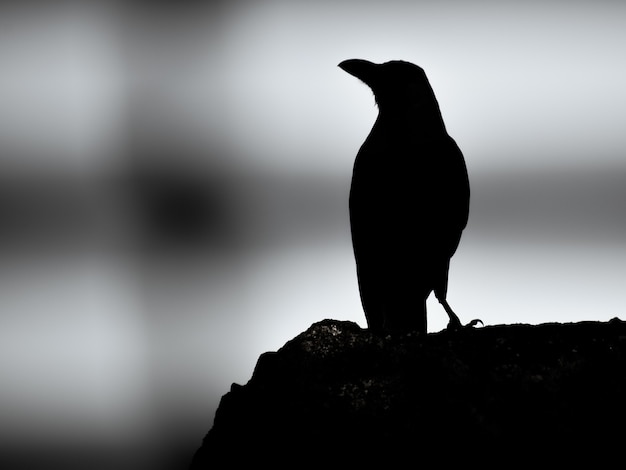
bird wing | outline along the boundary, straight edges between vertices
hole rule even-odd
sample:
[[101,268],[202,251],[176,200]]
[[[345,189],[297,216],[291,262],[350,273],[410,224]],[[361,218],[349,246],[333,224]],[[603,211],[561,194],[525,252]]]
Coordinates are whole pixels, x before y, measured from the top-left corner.
[[[361,262],[373,262],[390,270],[401,271],[407,269],[419,277],[440,279],[447,277],[447,266],[458,245],[462,231],[466,225],[469,205],[469,185],[463,156],[453,139],[443,136],[439,139],[410,141],[397,140],[392,147],[386,141],[386,146],[364,145],[359,153],[355,166],[350,201],[350,213],[354,248]],[[367,259],[362,258],[361,253],[367,253]]]
[[435,273],[434,277],[442,281],[447,278],[449,261],[457,249],[463,230],[467,224],[469,207],[469,185],[467,171],[462,153],[452,138],[446,136],[432,141],[421,141],[416,145],[408,147],[410,155],[406,153],[399,158],[393,176],[395,183],[391,184],[390,199],[385,206],[393,208],[386,215],[385,219],[389,234],[395,234],[393,240],[389,240],[388,245],[395,244],[401,252],[397,257],[405,259],[425,273]]

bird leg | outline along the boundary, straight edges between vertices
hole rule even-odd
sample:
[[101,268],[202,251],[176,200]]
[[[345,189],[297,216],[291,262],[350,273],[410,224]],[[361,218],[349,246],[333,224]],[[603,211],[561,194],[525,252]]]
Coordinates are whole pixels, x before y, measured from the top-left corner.
[[447,326],[447,330],[452,331],[460,330],[461,329],[475,326],[479,323],[484,326],[484,323],[479,319],[475,319],[470,322],[466,325],[462,325],[459,318],[452,309],[445,298],[438,299],[439,301],[448,315],[449,317],[449,322]]

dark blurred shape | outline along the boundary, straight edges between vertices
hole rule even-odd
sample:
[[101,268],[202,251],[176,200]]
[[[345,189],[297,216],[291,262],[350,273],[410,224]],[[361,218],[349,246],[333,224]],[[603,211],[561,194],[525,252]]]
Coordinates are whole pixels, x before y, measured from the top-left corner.
[[226,214],[222,207],[222,203],[210,180],[190,171],[161,172],[148,169],[135,175],[131,183],[142,226],[142,233],[148,243],[164,244],[175,247],[189,244],[198,245],[216,241],[220,236],[225,224]]
[[376,333],[390,332],[427,331],[426,299],[433,290],[449,317],[449,329],[459,329],[463,325],[446,300],[450,259],[455,252],[468,219],[470,194],[468,175],[463,156],[457,144],[447,133],[436,98],[423,69],[411,63],[398,61],[376,64],[361,59],[351,59],[338,64],[342,69],[361,80],[371,88],[379,108],[379,115],[370,133],[359,151],[355,161],[350,196],[350,220],[361,298],[369,328]]
[[600,166],[587,168],[520,169],[516,171],[487,173],[476,177],[477,182],[472,192],[472,217],[469,223],[470,229],[474,234],[479,233],[483,240],[507,240],[515,243],[554,244],[560,245],[573,244],[600,246],[610,244],[621,244],[626,234],[626,207],[623,203],[626,198],[626,172],[618,166],[606,168]]
[[83,178],[63,172],[51,173],[43,175],[17,175],[6,172],[0,179],[0,251],[11,256],[26,255],[36,257],[45,254],[55,254],[73,252],[79,252],[117,243],[117,229],[121,222],[120,209],[116,207],[115,198],[109,197],[108,183]]
[[255,465],[276,468],[374,468],[401,468],[420,461],[487,465],[512,466],[522,461],[528,464],[544,463],[573,464],[583,457],[590,457],[600,466],[621,457],[624,431],[620,425],[626,418],[626,323],[617,319],[606,322],[529,325],[502,325],[433,334],[379,337],[351,322],[328,320],[316,323],[275,352],[261,354],[250,381],[244,386],[233,384],[229,393],[223,396],[212,427],[193,461],[192,470],[230,467],[242,454],[254,459]]

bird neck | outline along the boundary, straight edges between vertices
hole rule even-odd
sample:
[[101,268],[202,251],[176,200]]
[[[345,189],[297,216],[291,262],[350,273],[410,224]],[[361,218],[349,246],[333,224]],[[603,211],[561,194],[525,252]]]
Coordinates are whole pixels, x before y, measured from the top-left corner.
[[438,106],[423,108],[425,107],[413,108],[409,107],[401,109],[396,109],[380,110],[376,123],[376,127],[387,129],[391,132],[409,132],[415,135],[431,136],[446,135],[447,133],[443,119],[439,110]]

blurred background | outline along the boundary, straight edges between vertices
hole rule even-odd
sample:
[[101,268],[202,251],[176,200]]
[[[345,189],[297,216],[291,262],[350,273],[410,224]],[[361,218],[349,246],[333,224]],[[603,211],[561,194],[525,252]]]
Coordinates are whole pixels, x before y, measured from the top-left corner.
[[[347,202],[353,159],[378,114],[369,88],[336,67],[342,59],[407,60],[423,66],[437,95],[448,130],[465,153],[472,187],[471,218],[451,267],[449,300],[464,321],[479,317],[487,324],[562,322],[624,318],[626,237],[626,4],[610,1],[325,1],[95,2],[28,0],[0,5],[0,417],[0,456],[3,468],[184,469],[211,425],[219,400],[233,382],[247,383],[260,353],[276,349],[315,322],[328,317],[365,323],[360,304],[350,240]],[[435,300],[429,299],[429,331],[444,329],[448,317]]]

